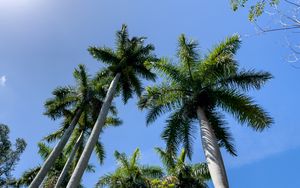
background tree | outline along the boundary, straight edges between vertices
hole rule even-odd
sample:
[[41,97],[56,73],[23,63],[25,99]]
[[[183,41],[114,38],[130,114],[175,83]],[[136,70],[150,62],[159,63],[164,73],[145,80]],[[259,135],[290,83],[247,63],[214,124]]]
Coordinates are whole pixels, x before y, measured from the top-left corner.
[[206,181],[210,180],[210,176],[207,165],[205,163],[201,163],[191,164],[186,163],[186,153],[184,149],[183,149],[178,157],[173,155],[173,153],[162,150],[164,149],[159,148],[155,148],[156,151],[160,157],[161,160],[164,166],[168,173],[166,177],[162,179],[162,182],[168,182],[168,184],[174,185],[175,188],[206,188],[208,187],[205,182]]
[[8,126],[3,124],[0,124],[0,186],[2,187],[6,187],[9,185],[10,181],[13,181],[13,177],[12,177],[11,173],[19,160],[20,160],[20,155],[22,154],[26,147],[26,143],[24,139],[18,138],[17,137],[16,142],[14,145],[15,149],[14,149],[10,140],[9,139],[9,133],[10,131]]
[[[249,13],[248,17],[250,21],[254,21],[255,19],[263,14],[267,6],[270,7],[274,7],[278,5],[279,4],[279,0],[256,0],[250,2],[251,4],[249,9]],[[248,0],[230,0],[231,5],[233,10],[236,11],[241,7],[243,7],[247,6]],[[287,2],[291,2],[292,1],[284,0]]]
[[108,110],[114,97],[119,90],[121,92],[124,103],[126,103],[133,95],[135,93],[139,96],[142,91],[142,84],[140,78],[144,78],[148,80],[155,80],[155,74],[151,72],[146,62],[151,62],[157,60],[151,52],[155,49],[151,44],[145,45],[144,43],[145,37],[135,37],[129,38],[126,24],[123,25],[121,30],[117,32],[117,37],[116,41],[117,47],[115,51],[109,48],[103,47],[98,48],[94,47],[89,48],[89,51],[95,59],[100,60],[108,66],[97,75],[113,77],[113,79],[107,92],[106,97],[102,106],[96,122],[86,146],[67,187],[76,187],[78,184],[83,174],[85,168],[88,162],[94,147],[105,122]]
[[127,157],[125,153],[120,153],[116,150],[114,154],[118,164],[118,168],[116,169],[114,173],[110,173],[105,175],[101,177],[96,185],[99,188],[108,186],[112,188],[146,188],[150,187],[150,183],[152,179],[159,178],[163,178],[163,172],[160,167],[144,165],[140,165],[138,162],[140,155],[139,149],[136,149],[130,158]]
[[299,10],[300,4],[299,0],[261,0],[257,1],[237,0],[231,0],[231,4],[234,11],[237,11],[240,7],[245,7],[249,8],[249,13],[248,18],[254,25],[256,32],[254,35],[258,35],[271,32],[284,32],[284,42],[283,46],[289,49],[290,52],[285,59],[290,63],[293,67],[300,68],[298,64],[300,51],[299,46],[298,30],[300,29],[300,23]]
[[232,138],[228,130],[222,111],[226,112],[232,115],[242,124],[246,124],[255,130],[261,131],[270,126],[273,121],[271,117],[245,93],[251,89],[259,89],[263,86],[265,82],[272,78],[271,73],[252,70],[239,70],[239,66],[234,57],[240,45],[240,41],[239,36],[235,35],[226,39],[211,50],[210,53],[203,57],[198,55],[196,42],[187,40],[183,34],[179,38],[179,44],[178,55],[180,62],[179,64],[173,64],[166,60],[160,62],[155,65],[158,71],[164,75],[165,79],[162,83],[157,86],[147,88],[147,92],[143,95],[139,103],[140,108],[148,108],[147,120],[147,124],[151,123],[156,120],[158,116],[164,113],[171,112],[167,121],[167,124],[162,134],[162,138],[166,141],[168,152],[176,153],[181,143],[190,158],[192,154],[192,145],[195,132],[194,122],[198,120],[200,129],[201,140],[207,163],[214,185],[219,188],[228,187],[227,177],[221,154],[219,147],[224,146],[230,154],[236,155],[235,150],[232,144]]

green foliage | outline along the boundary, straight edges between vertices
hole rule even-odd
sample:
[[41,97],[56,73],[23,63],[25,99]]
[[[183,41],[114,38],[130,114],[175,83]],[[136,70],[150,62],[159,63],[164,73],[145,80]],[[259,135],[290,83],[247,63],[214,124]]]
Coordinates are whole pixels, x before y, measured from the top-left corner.
[[[253,1],[252,5],[251,5],[249,10],[248,19],[251,21],[255,21],[258,17],[262,15],[267,5],[271,7],[274,6],[278,5],[280,1],[278,0],[268,0],[270,1],[262,0],[255,0],[257,1]],[[241,7],[245,7],[248,0],[230,0],[232,9],[235,11],[236,11]]]
[[[73,75],[76,81],[76,86],[59,87],[53,91],[53,97],[47,100],[45,104],[46,112],[44,113],[52,119],[63,118],[64,119],[60,128],[44,138],[48,142],[53,142],[61,138],[64,132],[78,111],[81,110],[81,114],[76,126],[63,152],[57,160],[51,170],[48,174],[47,179],[44,183],[44,187],[52,187],[56,182],[64,166],[66,161],[81,134],[82,138],[77,151],[76,150],[75,157],[65,180],[62,185],[66,185],[67,181],[70,177],[71,173],[78,161],[92,129],[96,121],[105,97],[107,89],[106,85],[110,82],[111,78],[105,75],[98,75],[94,78],[92,78],[88,75],[84,65],[79,65],[74,71]],[[122,122],[120,119],[116,117],[117,113],[115,106],[113,104],[110,108],[110,114],[106,120],[104,128],[112,126],[119,126]],[[27,173],[24,173],[24,177],[17,182],[21,185],[27,185],[31,182],[33,177],[37,174],[38,170],[35,171],[31,170]],[[105,156],[105,152],[102,144],[99,140],[95,147],[95,153],[101,164],[103,163]],[[39,143],[39,153],[44,160],[46,160],[52,149],[45,144]],[[88,164],[87,171],[94,171],[94,167]],[[28,174],[31,174],[30,178]]]
[[[45,179],[42,186],[45,188],[53,188],[68,158],[68,154],[65,150],[56,160],[53,166],[50,170]],[[40,166],[38,166],[25,171],[20,178],[11,183],[12,186],[20,187],[21,186],[28,186],[32,182],[34,178],[40,170]],[[38,142],[39,151],[38,151],[43,160],[46,160],[47,156],[51,153],[52,150],[53,149],[44,143],[40,142],[39,144]],[[63,181],[62,186],[64,187],[68,184],[67,179],[69,179],[71,175],[72,169],[67,175],[67,177],[65,181]],[[93,168],[90,164],[86,171],[89,172],[93,172]]]
[[152,72],[149,63],[157,61],[156,56],[152,53],[154,50],[154,46],[150,44],[145,45],[144,43],[145,37],[135,37],[129,38],[127,27],[126,25],[123,25],[120,31],[117,32],[116,37],[116,50],[111,49],[106,47],[90,47],[88,50],[93,57],[107,65],[106,69],[101,71],[98,75],[105,75],[113,77],[119,73],[121,75],[118,87],[118,91],[122,93],[122,98],[125,103],[132,97],[134,93],[140,96],[143,88],[141,83],[140,78],[144,78],[148,80],[155,80],[156,75]]
[[[82,151],[89,137],[94,125],[96,120],[91,114],[89,110],[87,109],[82,115],[78,122],[78,126],[76,126],[67,145],[66,146],[66,153],[69,154],[73,148],[80,135],[83,134],[83,138],[81,142],[78,150],[76,154],[75,160],[78,161]],[[108,116],[106,120],[104,127],[104,129],[100,132],[102,132],[107,128],[120,126],[123,122],[118,118],[114,116]],[[102,164],[104,160],[105,156],[105,153],[103,144],[102,144],[99,139],[95,147],[95,152],[100,164]],[[49,141],[47,142],[52,142],[55,140],[60,139],[62,135],[63,134],[60,133],[64,131],[63,127],[58,130],[45,137],[44,140]],[[69,119],[68,115],[65,119]],[[73,114],[70,114],[71,117],[73,117]],[[98,106],[99,109],[102,106]]]
[[[53,97],[49,99],[45,102],[45,109],[46,109],[44,114],[53,119],[64,118],[64,120],[59,130],[56,131],[44,138],[46,141],[51,142],[56,140],[60,138],[63,134],[65,129],[69,126],[77,111],[81,110],[82,112],[78,123],[81,124],[81,130],[83,130],[85,126],[91,130],[97,118],[106,95],[107,90],[107,86],[111,80],[111,78],[105,74],[97,74],[95,78],[92,79],[88,74],[84,65],[79,65],[74,71],[73,75],[76,81],[76,86],[71,86],[59,87],[55,89],[52,93]],[[108,117],[106,124],[109,125],[114,125],[116,126],[122,124],[121,120],[116,117],[117,113],[116,107],[113,104],[110,108],[110,112],[111,116]]]
[[11,173],[14,169],[15,166],[20,159],[20,155],[22,154],[26,147],[26,141],[20,138],[17,138],[13,148],[11,141],[9,139],[9,133],[10,131],[8,126],[3,124],[0,124],[0,187],[4,187],[8,186],[13,179]]
[[206,56],[202,57],[198,55],[196,42],[188,41],[182,34],[179,39],[179,46],[178,53],[179,61],[176,65],[165,58],[154,66],[157,72],[164,75],[165,80],[158,85],[146,88],[146,92],[142,96],[138,104],[141,109],[148,108],[146,123],[148,124],[153,122],[161,115],[166,113],[169,114],[162,136],[166,143],[168,152],[175,154],[179,147],[183,146],[189,158],[191,158],[192,152],[192,147],[195,131],[195,121],[199,121],[196,111],[199,107],[203,109],[213,129],[220,146],[225,148],[231,155],[237,155],[233,143],[233,139],[230,133],[224,118],[223,112],[231,114],[242,124],[246,124],[255,130],[261,131],[270,126],[274,120],[257,104],[245,93],[252,89],[259,90],[266,82],[272,78],[271,74],[267,72],[251,70],[240,70],[237,62],[235,59],[235,55],[240,46],[241,41],[238,35],[233,35],[214,47]]
[[108,186],[112,188],[129,188],[127,187],[136,188],[145,188],[150,187],[151,180],[162,178],[163,176],[162,168],[154,166],[141,165],[137,162],[140,156],[140,152],[137,148],[129,159],[125,153],[120,153],[117,151],[115,151],[115,157],[118,163],[118,168],[112,173],[106,174],[100,178],[95,187],[104,187]]
[[[93,79],[90,78],[84,65],[79,65],[74,71],[73,75],[76,81],[76,86],[69,86],[59,87],[55,89],[52,93],[53,97],[45,101],[45,115],[55,120],[59,118],[66,117],[62,127],[66,128],[68,126],[78,110],[84,111],[88,110],[94,120],[97,118],[100,110],[100,108],[106,95],[105,85],[109,84],[110,77],[106,75],[97,75],[97,77]],[[113,106],[109,109],[112,114],[116,113],[115,107]],[[101,82],[97,82],[102,78],[104,78]]]
[[151,181],[151,187],[154,188],[175,188],[175,184],[173,183],[169,183],[167,180],[155,179]]
[[184,188],[207,188],[205,181],[210,180],[210,176],[207,165],[204,163],[190,164],[186,163],[186,158],[187,154],[184,148],[181,152],[180,155],[176,157],[175,155],[160,148],[154,148],[159,155],[168,173],[167,176],[160,180],[155,180],[151,182],[154,187],[163,188],[167,187]]
[[250,11],[248,17],[248,18],[250,21],[254,21],[255,19],[256,18],[262,15],[263,12],[266,5],[266,2],[262,1],[264,2],[259,2],[256,4],[250,7]]

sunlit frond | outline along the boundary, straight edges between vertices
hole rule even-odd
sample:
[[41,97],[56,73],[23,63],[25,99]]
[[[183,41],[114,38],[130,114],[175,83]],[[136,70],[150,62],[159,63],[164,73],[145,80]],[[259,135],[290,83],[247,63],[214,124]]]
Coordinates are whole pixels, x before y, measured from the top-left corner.
[[213,93],[216,97],[217,101],[217,105],[234,116],[241,124],[245,123],[249,126],[256,130],[261,131],[266,128],[267,128],[273,123],[273,119],[257,104],[255,104],[251,98],[235,90],[217,90]]

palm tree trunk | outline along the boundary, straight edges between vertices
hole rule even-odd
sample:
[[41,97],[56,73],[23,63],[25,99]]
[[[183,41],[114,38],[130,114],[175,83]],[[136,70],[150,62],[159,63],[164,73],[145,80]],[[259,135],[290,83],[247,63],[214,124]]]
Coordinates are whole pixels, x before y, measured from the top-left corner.
[[215,188],[227,188],[229,187],[226,173],[222,157],[219,146],[217,142],[217,140],[213,130],[207,118],[203,109],[199,107],[197,109],[197,115],[199,120],[201,133],[201,138],[202,144],[206,159],[210,174]]
[[60,154],[65,146],[73,131],[81,115],[82,111],[80,108],[76,111],[76,112],[75,116],[73,118],[71,123],[67,129],[65,130],[63,135],[60,140],[54,148],[50,154],[47,158],[43,165],[34,179],[29,186],[29,188],[38,188],[41,183],[54,163],[56,159]]
[[66,162],[66,163],[59,177],[55,186],[55,188],[60,188],[62,183],[65,178],[67,173],[69,170],[75,155],[82,141],[84,136],[83,137],[84,132],[81,132],[81,133],[74,146],[73,147],[73,148],[67,161]]
[[73,173],[67,186],[67,188],[77,188],[80,183],[83,174],[85,170],[89,160],[100,134],[101,130],[104,125],[111,103],[116,92],[117,85],[119,81],[121,75],[119,72],[114,78],[111,83],[106,95],[106,97],[100,111],[96,122],[84,149]]

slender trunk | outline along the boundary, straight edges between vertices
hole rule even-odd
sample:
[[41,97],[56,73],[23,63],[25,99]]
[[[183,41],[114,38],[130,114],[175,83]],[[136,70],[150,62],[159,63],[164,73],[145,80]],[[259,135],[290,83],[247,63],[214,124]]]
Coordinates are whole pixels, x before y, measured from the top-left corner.
[[67,186],[67,188],[76,188],[80,185],[80,181],[85,170],[89,160],[97,141],[98,141],[99,135],[103,126],[104,126],[105,121],[114,96],[115,95],[118,82],[121,75],[118,73],[114,78],[111,83],[106,95],[106,97],[100,111],[96,122],[84,149],[79,160],[73,173]]
[[201,133],[201,139],[207,163],[212,180],[213,183],[215,188],[227,188],[229,187],[226,173],[222,157],[219,146],[217,142],[217,140],[213,130],[207,118],[203,109],[199,107],[197,109],[197,115],[199,120]]
[[74,146],[73,147],[73,148],[67,161],[66,162],[64,167],[59,177],[55,186],[55,188],[60,188],[62,183],[66,176],[68,171],[69,171],[71,165],[75,155],[82,141],[84,136],[83,137],[84,132],[81,132],[81,133]]
[[71,135],[81,115],[82,111],[81,109],[78,109],[76,112],[75,116],[73,118],[71,123],[67,129],[65,130],[63,135],[60,140],[54,148],[50,154],[47,158],[43,165],[34,179],[29,186],[29,188],[38,188],[40,184],[41,184],[45,177],[57,158],[59,156],[67,142]]

